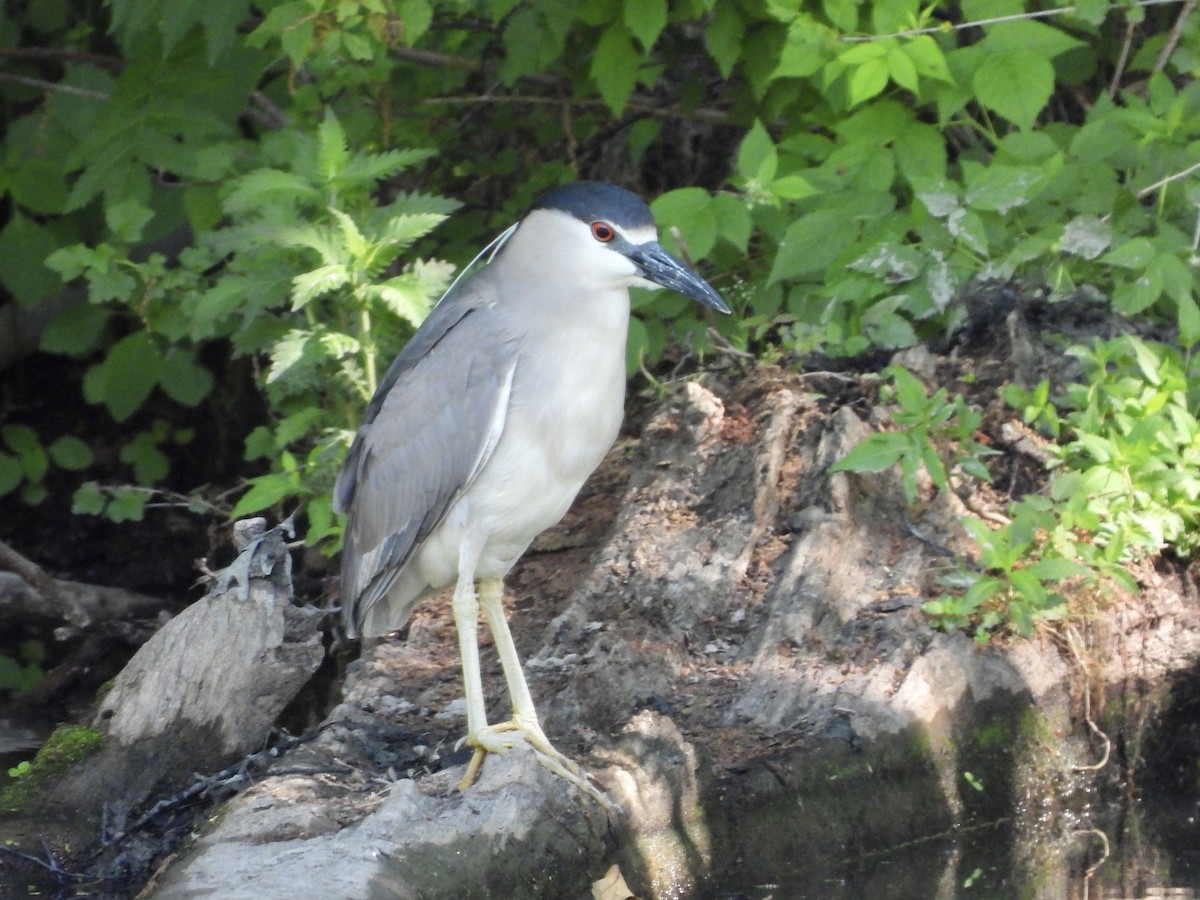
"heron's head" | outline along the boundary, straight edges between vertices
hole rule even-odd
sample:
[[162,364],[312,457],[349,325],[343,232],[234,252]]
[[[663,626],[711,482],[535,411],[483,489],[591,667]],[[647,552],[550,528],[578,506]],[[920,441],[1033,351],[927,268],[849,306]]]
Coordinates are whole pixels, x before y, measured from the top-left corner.
[[607,183],[582,181],[554,189],[535,201],[517,231],[524,231],[537,241],[521,242],[523,254],[534,252],[529,248],[538,247],[542,256],[534,265],[555,268],[575,278],[593,282],[599,287],[642,287],[656,290],[666,286],[706,306],[728,314],[730,310],[720,296],[701,276],[662,247],[650,209],[641,199],[628,191]]

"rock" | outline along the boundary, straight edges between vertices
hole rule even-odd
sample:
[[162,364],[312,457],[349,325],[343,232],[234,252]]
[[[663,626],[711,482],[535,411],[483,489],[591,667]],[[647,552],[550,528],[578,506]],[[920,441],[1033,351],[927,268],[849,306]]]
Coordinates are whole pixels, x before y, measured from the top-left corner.
[[151,797],[167,795],[195,781],[195,772],[212,773],[261,748],[281,711],[309,679],[324,656],[316,615],[292,605],[289,557],[281,539],[257,544],[246,553],[257,556],[258,574],[243,583],[197,601],[165,625],[133,657],[104,698],[92,724],[105,737],[100,751],[56,782],[44,798],[45,806],[64,821],[80,824],[104,810],[106,824],[116,832],[126,827],[130,813]]
[[488,761],[477,784],[463,794],[451,791],[456,775],[446,772],[417,782],[406,779],[378,789],[365,802],[377,807],[360,821],[339,831],[335,804],[321,811],[321,802],[302,798],[305,788],[286,790],[296,779],[272,779],[229,802],[219,824],[196,842],[149,896],[162,900],[215,896],[228,900],[329,900],[336,898],[479,898],[496,897],[555,898],[585,896],[593,879],[589,875],[602,861],[608,824],[604,812],[596,804],[582,803],[568,786],[540,766],[529,750],[519,749]]

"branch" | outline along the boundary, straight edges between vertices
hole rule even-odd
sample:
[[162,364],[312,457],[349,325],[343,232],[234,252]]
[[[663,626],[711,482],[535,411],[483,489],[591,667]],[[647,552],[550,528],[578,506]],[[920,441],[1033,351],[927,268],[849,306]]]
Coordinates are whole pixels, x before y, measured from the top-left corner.
[[80,51],[68,48],[32,47],[0,47],[0,58],[25,59],[46,59],[59,60],[67,62],[78,62],[89,63],[115,71],[121,70],[124,66],[124,60],[115,57]]
[[[839,36],[840,41],[846,43],[857,43],[904,37],[945,33],[1013,21],[1053,17],[1076,12],[1074,5],[1043,10],[986,18],[958,24],[945,23],[941,25],[880,35],[852,36]],[[1195,4],[1196,0],[1136,0],[1135,6],[1144,7],[1182,3]],[[1123,3],[1110,3],[1108,9],[1124,8],[1129,4]]]
[[1184,0],[1184,5],[1167,40],[1160,53],[1154,67],[1154,72],[1159,72],[1164,69],[1169,58],[1180,40],[1184,26],[1197,4],[1197,0]]
[[73,598],[60,591],[57,581],[45,573],[38,565],[27,559],[4,542],[0,540],[0,564],[16,574],[29,585],[45,604],[53,608],[56,613],[78,628],[84,628],[91,624],[91,618],[84,608]]
[[13,82],[46,91],[62,93],[94,99],[103,100],[109,99],[109,95],[105,93],[88,89],[76,87],[50,81],[7,73],[0,73],[0,80]]
[[1162,187],[1172,182],[1183,178],[1200,169],[1200,163],[1197,163],[1185,169],[1165,177],[1141,189],[1136,193],[1136,197],[1140,199],[1152,193]]

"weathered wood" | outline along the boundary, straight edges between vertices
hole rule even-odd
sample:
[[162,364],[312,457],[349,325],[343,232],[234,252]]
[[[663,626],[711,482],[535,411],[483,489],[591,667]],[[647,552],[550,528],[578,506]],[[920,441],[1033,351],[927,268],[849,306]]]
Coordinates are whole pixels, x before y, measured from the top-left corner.
[[245,551],[254,560],[239,558],[240,570],[258,572],[247,581],[201,599],[170,621],[143,646],[124,669],[102,701],[93,724],[105,737],[101,751],[54,783],[42,802],[62,819],[99,818],[103,808],[110,831],[121,831],[130,813],[155,794],[167,794],[193,780],[195,772],[214,772],[263,745],[277,716],[317,668],[324,655],[315,611],[298,608],[292,604],[290,561],[281,536]]

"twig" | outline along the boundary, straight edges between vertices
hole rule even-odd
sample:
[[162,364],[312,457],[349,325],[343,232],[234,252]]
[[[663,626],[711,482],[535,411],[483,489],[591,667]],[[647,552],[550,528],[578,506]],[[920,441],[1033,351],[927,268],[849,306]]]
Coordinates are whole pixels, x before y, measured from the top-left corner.
[[714,348],[726,354],[739,358],[751,360],[756,358],[754,354],[740,349],[734,346],[726,336],[716,329],[712,327],[707,327],[706,333]]
[[1106,834],[1102,830],[1093,828],[1094,829],[1080,829],[1072,832],[1072,835],[1081,835],[1094,836],[1099,838],[1103,848],[1103,854],[1097,862],[1088,867],[1084,875],[1085,880],[1090,880],[1103,864],[1107,861],[1111,854],[1111,850],[1109,840]]
[[105,101],[109,99],[109,95],[103,92],[63,84],[9,73],[0,73],[0,81],[9,81],[36,88],[46,91],[62,93]]
[[[878,35],[854,36],[839,36],[840,42],[853,43],[869,42],[893,38],[944,33],[1006,22],[1053,17],[1059,15],[1075,13],[1074,5],[994,17],[955,24],[946,23],[942,25]],[[1194,3],[1196,0],[1138,0],[1133,5],[1141,7],[1182,3]],[[1108,9],[1125,8],[1127,3],[1110,3]]]
[[1161,51],[1156,61],[1153,71],[1158,72],[1162,71],[1178,43],[1187,20],[1196,7],[1197,0],[1184,0],[1184,4],[1168,38]]
[[23,59],[47,59],[89,63],[119,72],[124,66],[124,60],[117,57],[79,51],[69,48],[33,47],[0,47],[0,58]]
[[1126,68],[1131,51],[1134,37],[1136,32],[1136,25],[1132,22],[1127,22],[1124,39],[1119,57],[1111,79],[1108,92],[1110,99],[1115,97],[1118,90]]
[[1200,169],[1200,161],[1181,171],[1174,173],[1139,190],[1135,196],[1140,199],[1152,193],[1161,187],[1172,182],[1183,178]]
[[53,858],[52,854],[47,850],[48,861],[29,853],[18,850],[10,846],[0,844],[0,851],[22,860],[42,867],[59,879],[73,879],[79,881],[85,880],[88,876],[63,869]]
[[[125,830],[104,837],[101,843],[101,849],[123,841],[129,834],[144,827],[160,814],[180,806],[191,800],[204,795],[216,788],[228,788],[236,793],[236,786],[250,779],[249,769],[255,765],[268,765],[283,753],[301,743],[301,737],[286,735],[277,744],[267,749],[250,754],[231,766],[211,776],[195,773],[196,781],[179,793],[159,801]],[[327,771],[342,772],[330,766]]]
[[1084,765],[1072,765],[1072,772],[1098,771],[1104,768],[1108,763],[1111,751],[1111,739],[1096,724],[1092,718],[1090,707],[1091,688],[1089,672],[1079,647],[1081,642],[1077,632],[1073,626],[1068,625],[1065,629],[1068,647],[1084,677],[1084,717],[1089,729],[1104,742],[1104,751],[1100,760],[1096,763]]
[[[677,119],[722,124],[727,122],[728,116],[723,110],[703,108],[688,112],[665,106],[647,99],[635,98],[625,103],[627,111],[663,119]],[[532,95],[502,95],[485,94],[423,98],[416,105],[472,105],[494,103],[560,106],[565,102],[560,98]],[[571,101],[571,107],[582,109],[608,109],[607,104],[600,100]]]
[[91,624],[91,618],[83,607],[73,598],[60,591],[54,579],[48,575],[36,564],[23,556],[3,541],[0,541],[0,565],[15,573],[24,580],[47,605],[73,625],[79,628],[85,628]]

